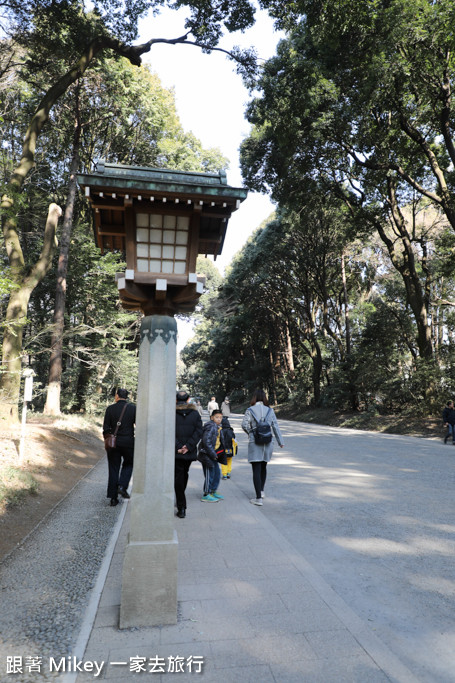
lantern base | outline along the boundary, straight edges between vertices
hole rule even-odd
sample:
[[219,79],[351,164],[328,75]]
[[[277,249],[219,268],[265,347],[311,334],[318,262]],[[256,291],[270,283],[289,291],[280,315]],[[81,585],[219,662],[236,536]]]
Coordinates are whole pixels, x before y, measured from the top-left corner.
[[177,623],[177,576],[178,544],[176,532],[174,530],[174,538],[169,541],[142,543],[129,543],[126,549],[123,567],[122,594],[120,612],[120,628],[167,625]]
[[155,275],[142,276],[138,282],[135,275],[134,280],[127,280],[124,274],[117,274],[116,278],[122,307],[127,310],[142,310],[145,316],[154,315],[163,315],[172,316],[178,313],[190,313],[194,311],[204,287],[205,277],[192,274],[178,277],[174,275],[168,278]]

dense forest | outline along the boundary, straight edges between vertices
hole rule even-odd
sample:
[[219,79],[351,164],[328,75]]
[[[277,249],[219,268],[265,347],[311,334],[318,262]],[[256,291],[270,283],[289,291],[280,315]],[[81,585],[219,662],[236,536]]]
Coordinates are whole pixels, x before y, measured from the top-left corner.
[[349,0],[315,2],[302,0],[272,8],[286,34],[276,53],[249,82],[254,96],[246,112],[253,129],[241,146],[242,173],[248,188],[271,193],[277,204],[276,214],[258,231],[238,255],[184,354],[187,370],[184,376],[196,393],[230,393],[234,401],[243,401],[258,382],[266,387],[275,402],[307,406],[311,404],[358,410],[430,412],[435,410],[452,394],[454,383],[454,241],[455,215],[452,87],[454,76],[454,4],[446,1],[371,1],[360,3]]
[[[198,260],[208,286],[194,315],[196,335],[183,351],[180,381],[201,397],[230,394],[233,402],[243,402],[255,386],[262,385],[277,403],[336,406],[356,410],[433,412],[450,396],[455,380],[454,334],[455,162],[452,101],[455,5],[450,0],[318,0],[262,0],[256,4],[268,11],[285,35],[272,60],[256,60],[253,51],[230,53],[252,94],[246,115],[252,129],[240,148],[245,187],[270,194],[278,208],[241,249],[223,279],[210,261]],[[139,317],[120,309],[114,275],[125,267],[122,252],[101,254],[94,244],[91,211],[77,188],[76,172],[90,171],[96,160],[198,171],[219,171],[229,164],[217,149],[207,149],[180,125],[173,95],[140,60],[158,42],[186,42],[189,49],[218,50],[224,32],[244,29],[254,22],[254,1],[172,0],[121,3],[116,0],[97,0],[88,7],[80,0],[7,0],[0,8],[4,29],[0,39],[1,212],[3,239],[0,274],[0,316],[2,346],[0,418],[16,419],[23,368],[32,367],[35,373],[34,408],[53,415],[63,411],[91,412],[104,405],[119,381],[134,391],[136,385]],[[165,5],[188,10],[187,35],[152,37],[146,44],[136,45],[139,18]]]

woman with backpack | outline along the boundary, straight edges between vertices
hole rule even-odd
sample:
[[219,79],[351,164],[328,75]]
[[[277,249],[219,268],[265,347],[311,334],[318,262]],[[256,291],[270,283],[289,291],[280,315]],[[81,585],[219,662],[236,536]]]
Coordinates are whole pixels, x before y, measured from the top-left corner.
[[271,459],[273,451],[273,434],[282,449],[284,444],[274,411],[270,406],[265,392],[258,388],[253,395],[249,407],[245,413],[242,423],[242,429],[248,434],[248,460],[252,465],[253,481],[256,497],[249,501],[254,505],[263,505],[264,491],[267,474],[267,464]]

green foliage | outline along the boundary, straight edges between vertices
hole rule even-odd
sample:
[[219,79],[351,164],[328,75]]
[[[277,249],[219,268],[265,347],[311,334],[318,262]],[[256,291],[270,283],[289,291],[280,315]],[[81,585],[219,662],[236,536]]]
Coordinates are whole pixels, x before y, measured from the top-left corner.
[[[29,268],[38,260],[42,244],[42,231],[49,202],[56,201],[63,207],[66,201],[68,174],[76,119],[82,125],[82,135],[79,153],[82,168],[88,170],[96,159],[107,158],[114,162],[168,167],[194,171],[219,171],[229,164],[218,149],[205,149],[197,138],[183,129],[177,114],[173,92],[164,88],[156,75],[147,68],[138,68],[113,53],[99,55],[84,76],[64,93],[50,112],[49,122],[38,139],[33,174],[28,176],[16,204],[20,209],[18,225],[21,244]],[[75,209],[67,279],[61,405],[64,410],[93,410],[110,398],[111,389],[120,383],[134,391],[137,380],[139,315],[126,314],[120,307],[113,275],[124,268],[122,253],[101,255],[95,247],[85,204],[79,197]],[[63,74],[79,54],[80,49],[96,36],[111,31],[126,42],[134,37],[136,21],[143,11],[159,3],[132,3],[130,7],[117,2],[97,2],[93,12],[86,12],[81,2],[26,2],[22,5],[11,3],[10,31],[17,37],[15,59],[11,61],[8,51],[12,44],[0,40],[0,104],[2,136],[2,177],[6,183],[19,160],[26,129],[42,93]],[[35,408],[42,408],[45,400],[58,258],[56,253],[55,268],[32,294],[24,336],[24,355],[35,370]],[[0,281],[0,296],[5,304],[12,285],[5,266]],[[5,310],[0,309],[0,323],[4,323]]]
[[0,305],[4,305],[6,299],[10,293],[12,291],[17,288],[17,286],[10,274],[9,268],[5,266],[4,270],[0,271]]

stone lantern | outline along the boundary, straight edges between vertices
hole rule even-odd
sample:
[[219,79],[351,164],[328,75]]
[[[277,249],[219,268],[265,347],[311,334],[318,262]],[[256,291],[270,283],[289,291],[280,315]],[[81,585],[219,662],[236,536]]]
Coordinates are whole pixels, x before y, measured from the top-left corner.
[[78,175],[78,180],[93,208],[95,239],[101,250],[116,250],[125,254],[126,272],[117,275],[119,294],[123,307],[130,310],[141,309],[145,315],[187,313],[193,310],[203,289],[204,278],[196,275],[196,261],[198,254],[218,256],[222,250],[229,218],[247,196],[246,189],[228,187],[225,173],[198,173],[111,164],[99,161],[93,174]]
[[225,173],[199,173],[112,164],[100,161],[92,174],[78,174],[78,181],[93,209],[95,240],[100,249],[122,252],[126,264],[125,272],[116,275],[121,305],[128,310],[141,310],[144,314],[141,327],[133,482],[129,533],[123,567],[120,628],[177,623],[177,563],[178,541],[174,525],[174,493],[176,354],[177,327],[174,315],[193,311],[203,290],[204,278],[196,275],[197,254],[218,256],[222,250],[229,218],[247,196],[246,190],[228,186]]

